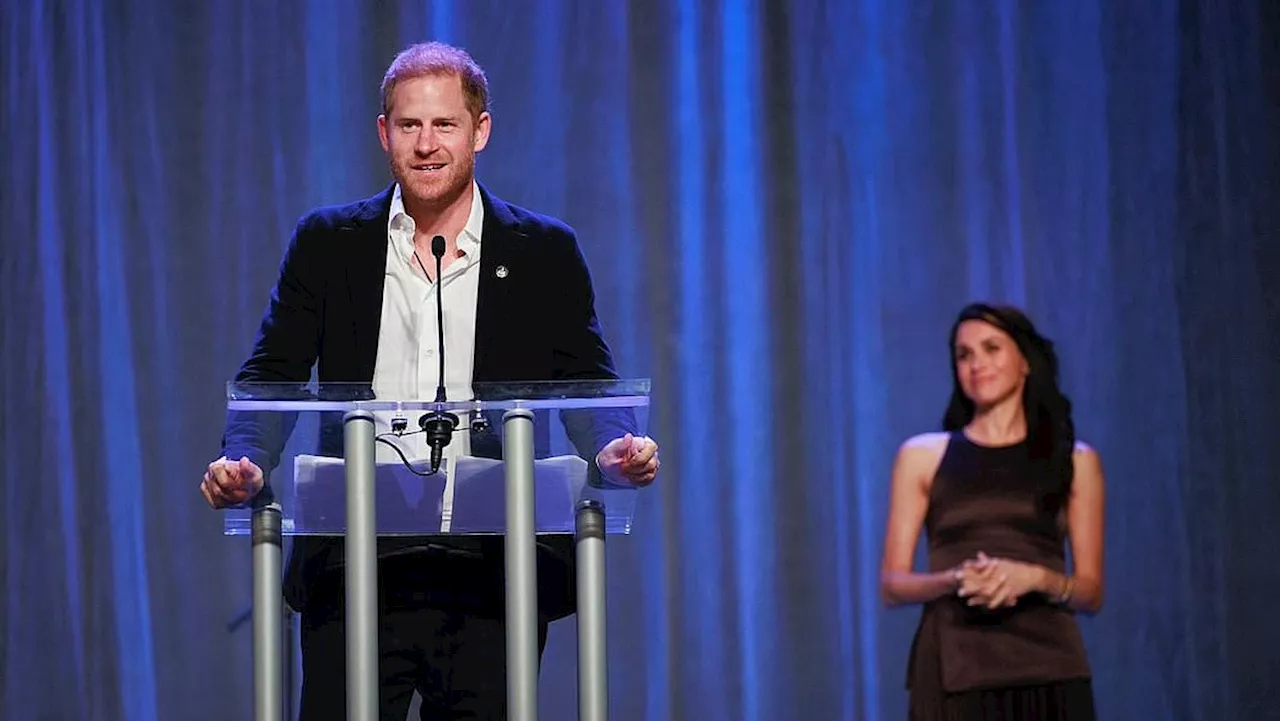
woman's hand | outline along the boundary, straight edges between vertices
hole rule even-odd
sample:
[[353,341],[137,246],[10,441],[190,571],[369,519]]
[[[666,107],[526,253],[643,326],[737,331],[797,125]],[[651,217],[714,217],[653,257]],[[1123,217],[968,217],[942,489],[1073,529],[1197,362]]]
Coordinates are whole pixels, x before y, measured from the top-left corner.
[[968,606],[981,606],[991,609],[1015,606],[1023,595],[1043,590],[1046,575],[1044,567],[1001,558],[991,558],[980,552],[976,558],[965,562],[956,571],[959,584],[957,595],[962,598],[968,598]]

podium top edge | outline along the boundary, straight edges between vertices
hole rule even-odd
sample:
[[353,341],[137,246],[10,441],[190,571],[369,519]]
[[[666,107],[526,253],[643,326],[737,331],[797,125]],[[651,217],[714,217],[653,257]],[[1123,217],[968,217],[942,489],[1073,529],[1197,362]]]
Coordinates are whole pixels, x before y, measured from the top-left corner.
[[534,410],[563,410],[605,408],[640,408],[649,406],[649,396],[618,396],[620,397],[490,400],[454,401],[439,402],[424,400],[380,400],[358,401],[261,399],[232,399],[227,402],[227,410],[250,411],[413,411],[419,410],[462,411],[509,410],[523,409]]
[[437,400],[436,389],[415,388],[403,393],[397,388],[374,387],[371,383],[334,383],[228,382],[226,388],[227,407],[231,410],[285,411],[428,410],[456,411],[618,408],[649,406],[650,379],[607,379],[527,382],[477,383],[467,387],[446,386],[444,400]]

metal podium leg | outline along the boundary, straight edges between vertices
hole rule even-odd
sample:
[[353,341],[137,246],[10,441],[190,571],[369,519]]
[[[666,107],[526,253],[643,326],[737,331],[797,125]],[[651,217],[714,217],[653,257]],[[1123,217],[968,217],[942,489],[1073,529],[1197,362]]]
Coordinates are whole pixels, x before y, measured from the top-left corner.
[[254,721],[282,721],[283,689],[283,639],[282,550],[281,509],[278,504],[272,503],[254,509],[252,517],[253,591],[252,623],[253,637],[254,687]]
[[503,414],[506,511],[505,560],[506,582],[505,609],[506,613],[507,695],[508,716],[511,721],[535,721],[537,717],[537,691],[538,669],[537,641],[536,535],[534,505],[534,417],[530,410],[516,409]]
[[579,721],[606,721],[608,713],[606,650],[605,553],[605,516],[603,503],[593,500],[582,500],[577,504],[575,543],[577,574],[578,699]]
[[344,449],[347,498],[346,559],[345,567],[346,603],[347,721],[378,721],[378,625],[375,493],[374,486],[374,416],[368,411],[351,411],[344,416]]

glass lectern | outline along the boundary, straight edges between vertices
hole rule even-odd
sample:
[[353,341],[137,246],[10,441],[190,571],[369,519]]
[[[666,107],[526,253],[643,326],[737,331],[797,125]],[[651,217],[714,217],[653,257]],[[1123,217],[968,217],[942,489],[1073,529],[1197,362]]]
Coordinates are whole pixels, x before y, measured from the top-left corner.
[[647,433],[650,382],[644,379],[480,384],[429,396],[365,384],[230,383],[227,395],[229,457],[247,455],[264,469],[267,484],[247,506],[225,511],[225,534],[252,536],[255,719],[278,721],[283,709],[282,544],[283,536],[328,536],[345,538],[348,720],[377,720],[377,538],[504,535],[508,714],[513,721],[534,721],[537,711],[537,587],[535,549],[539,535],[572,537],[577,569],[578,680],[579,718],[601,721],[607,717],[604,535],[630,533],[637,489],[613,482],[597,468],[596,453],[612,438]]

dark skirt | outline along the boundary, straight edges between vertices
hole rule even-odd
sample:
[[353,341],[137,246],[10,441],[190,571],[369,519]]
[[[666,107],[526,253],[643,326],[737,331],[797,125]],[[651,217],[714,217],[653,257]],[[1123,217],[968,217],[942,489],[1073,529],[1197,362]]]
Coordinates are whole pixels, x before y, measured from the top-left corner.
[[920,689],[911,691],[909,721],[1094,721],[1096,717],[1091,682],[1085,679],[1039,685],[949,693]]
[[[939,602],[926,605],[912,647],[908,669],[909,721],[1094,721],[1096,717],[1092,688],[1086,667],[1082,669],[1075,663],[1050,664],[1049,673],[1057,672],[1063,675],[1045,675],[1037,679],[1003,682],[993,680],[1002,676],[998,673],[978,673],[976,677],[988,679],[983,686],[952,692],[947,691],[943,679],[943,656],[947,647],[941,640],[946,624],[955,620],[947,614],[950,609]],[[962,666],[973,672],[975,661],[978,666],[996,663],[997,668],[1008,665],[1007,659],[966,659]],[[1074,657],[1068,645],[1063,651],[1064,659]],[[960,660],[953,644],[951,652],[953,659]]]

